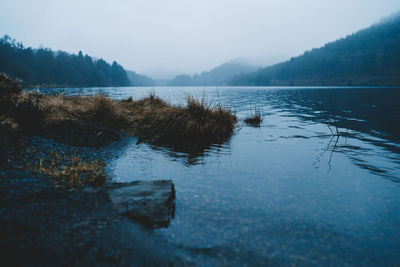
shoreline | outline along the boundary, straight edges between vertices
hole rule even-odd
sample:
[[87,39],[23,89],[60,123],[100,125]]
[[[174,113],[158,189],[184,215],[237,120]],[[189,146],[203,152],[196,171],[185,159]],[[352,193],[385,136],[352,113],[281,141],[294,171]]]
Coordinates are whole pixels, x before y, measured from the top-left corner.
[[[162,205],[156,202],[160,197],[152,200],[162,213],[143,207],[140,211],[147,219],[127,217],[124,211],[118,210],[106,189],[115,184],[109,179],[101,186],[70,187],[62,183],[55,183],[54,178],[42,173],[34,172],[23,166],[27,163],[34,163],[43,162],[52,158],[51,152],[56,151],[68,158],[78,155],[85,161],[89,161],[101,159],[105,160],[108,148],[75,147],[42,137],[23,137],[13,144],[0,146],[2,157],[0,161],[1,176],[0,189],[0,220],[1,230],[0,253],[3,257],[3,262],[12,265],[39,265],[44,266],[62,264],[80,265],[97,263],[122,265],[131,263],[168,264],[180,261],[171,254],[151,257],[143,255],[145,246],[141,247],[140,243],[153,243],[151,229],[168,225],[173,198],[167,203]],[[165,242],[156,245],[166,251],[171,250]],[[129,195],[140,193],[142,189],[128,191]],[[166,223],[159,226],[157,217]],[[135,249],[131,248],[131,243],[137,243]],[[130,205],[141,206],[134,203]],[[134,230],[136,235],[131,235]]]
[[[189,98],[187,107],[175,107],[154,95],[135,101],[131,98],[117,102],[103,96],[83,97],[54,96],[24,93],[19,84],[3,76],[0,79],[1,102],[0,119],[0,162],[2,179],[0,185],[0,223],[3,227],[1,232],[0,251],[6,263],[21,265],[52,265],[56,263],[79,265],[95,263],[124,265],[137,264],[170,264],[180,262],[176,249],[152,235],[150,229],[167,226],[174,211],[175,190],[172,181],[136,182],[125,184],[115,184],[104,169],[105,154],[110,145],[120,143],[123,135],[135,135],[147,142],[163,145],[174,145],[181,142],[188,146],[201,143],[205,147],[212,142],[223,141],[232,134],[237,119],[235,115],[221,106],[209,106],[205,103]],[[160,252],[146,251],[149,247],[161,248]],[[149,193],[145,197],[140,194],[143,190]]]

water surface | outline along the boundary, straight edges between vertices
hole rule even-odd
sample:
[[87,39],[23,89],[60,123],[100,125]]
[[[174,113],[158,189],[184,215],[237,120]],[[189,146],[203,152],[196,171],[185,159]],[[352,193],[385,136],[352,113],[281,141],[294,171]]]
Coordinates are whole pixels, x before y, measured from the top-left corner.
[[57,89],[72,94],[89,94],[104,93],[116,99],[132,96],[136,99],[147,95],[149,91],[155,91],[157,95],[175,104],[183,104],[189,94],[213,103],[221,103],[235,111],[241,121],[256,109],[260,110],[264,121],[256,128],[245,125],[240,121],[232,138],[223,144],[217,144],[195,153],[178,152],[168,148],[141,143],[134,137],[129,138],[128,143],[108,165],[116,181],[173,179],[177,193],[175,217],[168,228],[153,231],[176,247],[182,258],[204,265],[214,264],[285,265],[295,264],[318,265],[361,265],[400,264],[400,104],[400,88],[292,88],[242,87],[204,88],[200,87],[180,88],[144,88],[77,88]]

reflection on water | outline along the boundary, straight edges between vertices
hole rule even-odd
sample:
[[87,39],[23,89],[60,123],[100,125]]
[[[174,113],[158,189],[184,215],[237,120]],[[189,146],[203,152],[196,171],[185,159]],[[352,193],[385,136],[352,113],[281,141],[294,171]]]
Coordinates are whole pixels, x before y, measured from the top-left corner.
[[[330,160],[333,153],[343,153],[350,157],[357,166],[369,170],[373,173],[390,178],[397,182],[399,178],[399,166],[400,160],[397,156],[400,152],[400,109],[397,103],[400,95],[399,89],[390,88],[335,89],[296,90],[292,92],[285,90],[277,91],[278,96],[273,101],[275,107],[282,107],[283,103],[286,110],[302,120],[316,122],[327,125],[330,135],[338,135],[330,140],[325,151],[330,151]],[[376,156],[376,161],[370,158]],[[330,145],[335,138],[334,145]]]
[[204,163],[203,159],[212,153],[215,154],[223,154],[229,153],[229,146],[230,138],[220,143],[214,143],[208,144],[204,143],[196,145],[190,144],[192,145],[183,144],[185,145],[174,144],[176,145],[171,144],[157,143],[151,143],[150,146],[154,151],[159,151],[169,156],[174,159],[182,159],[186,165],[191,165],[202,164]]
[[[250,127],[240,122],[234,135],[225,143],[202,147],[193,151],[138,142],[137,138],[132,137],[126,146],[119,151],[119,156],[108,163],[117,181],[172,179],[176,189],[176,214],[168,229],[161,229],[154,232],[176,247],[181,257],[199,264],[216,265],[246,264],[255,265],[291,265],[296,264],[321,265],[396,265],[400,260],[400,187],[400,107],[397,102],[400,97],[400,90],[388,88],[167,88],[155,88],[158,95],[176,104],[184,104],[187,93],[201,98],[204,93],[209,100],[220,102],[236,111],[238,118],[243,119],[257,107],[262,113],[264,119],[259,128]],[[104,93],[117,99],[131,96],[138,98],[146,95],[153,88],[121,88],[93,89],[67,89],[68,93]]]

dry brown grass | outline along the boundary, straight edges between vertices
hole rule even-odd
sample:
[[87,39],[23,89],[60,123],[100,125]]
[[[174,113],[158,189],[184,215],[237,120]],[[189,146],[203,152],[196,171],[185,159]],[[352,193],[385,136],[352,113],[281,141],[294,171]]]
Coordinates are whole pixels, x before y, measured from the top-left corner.
[[120,101],[113,100],[102,95],[90,96],[69,96],[59,95],[55,96],[36,94],[19,93],[15,99],[15,107],[10,115],[24,128],[29,129],[38,126],[43,130],[64,125],[74,125],[82,123],[92,123],[107,128],[121,130],[134,135],[152,139],[165,140],[171,142],[180,142],[199,143],[219,140],[227,137],[232,134],[237,118],[230,110],[218,105],[207,104],[203,101],[199,101],[189,96],[186,106],[174,106],[152,94],[145,98],[135,101],[131,98]]
[[82,160],[77,156],[72,156],[61,155],[55,152],[49,152],[49,159],[40,159],[31,167],[26,167],[35,173],[39,173],[50,177],[54,183],[56,187],[61,186],[65,186],[71,188],[80,188],[87,185],[92,186],[100,186],[104,184],[106,180],[106,175],[104,169],[105,163],[99,160],[89,161]]
[[149,138],[160,139],[164,139],[170,141],[179,141],[198,142],[216,140],[228,137],[232,132],[237,120],[236,116],[228,109],[224,108],[220,105],[211,106],[197,100],[190,96],[187,101],[187,106],[182,107],[174,106],[161,99],[153,94],[143,99],[135,101],[131,98],[120,101],[116,101],[100,95],[96,96],[76,96],[72,97],[62,96],[45,96],[40,100],[42,105],[46,110],[46,114],[45,123],[50,123],[68,120],[90,122],[100,124],[104,126],[125,131],[125,132]]
[[79,96],[69,97],[61,95],[56,96],[44,96],[40,103],[46,108],[46,123],[51,123],[69,120],[72,121],[78,121],[96,123],[108,127],[124,130],[128,129],[130,123],[127,118],[127,114],[120,103],[101,95],[93,96]]
[[162,139],[173,142],[190,142],[199,143],[222,139],[227,137],[232,134],[237,118],[230,110],[226,109],[219,105],[213,107],[202,102],[196,100],[192,97],[188,97],[187,106],[181,107],[173,106],[158,98],[154,97],[149,97],[134,103],[135,111],[138,115],[135,122],[137,127],[134,129],[141,135],[155,139]]

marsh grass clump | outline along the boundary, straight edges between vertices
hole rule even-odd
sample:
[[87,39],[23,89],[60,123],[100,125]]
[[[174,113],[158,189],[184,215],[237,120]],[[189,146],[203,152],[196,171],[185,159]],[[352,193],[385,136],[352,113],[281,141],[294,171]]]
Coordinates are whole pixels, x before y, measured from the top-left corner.
[[216,141],[231,135],[237,119],[235,115],[230,110],[218,105],[213,106],[202,101],[197,100],[192,97],[188,97],[186,106],[174,106],[152,93],[147,97],[135,101],[131,98],[125,100],[117,101],[111,99],[104,96],[76,96],[72,97],[62,96],[46,96],[42,99],[42,103],[47,109],[47,116],[45,122],[49,124],[64,121],[89,122],[123,131],[146,138],[163,140],[169,142],[177,142],[200,143],[206,141]]
[[249,117],[245,118],[244,121],[245,123],[251,126],[258,127],[259,127],[262,121],[262,117],[261,112],[259,109],[255,108],[253,112],[251,113]]
[[147,109],[143,114],[142,120],[138,121],[138,130],[148,137],[174,143],[203,143],[213,141],[217,141],[228,137],[232,134],[237,118],[229,109],[225,109],[221,105],[211,106],[211,104],[207,104],[203,101],[200,102],[192,97],[188,97],[187,102],[187,106],[181,107],[173,106],[158,98],[153,99],[149,98],[140,101],[149,102],[155,102],[155,105],[147,105]]
[[49,158],[45,159],[41,158],[30,168],[33,172],[48,176],[52,179],[56,187],[63,186],[70,188],[80,188],[87,185],[90,186],[100,186],[104,184],[106,180],[106,175],[104,170],[105,164],[103,161],[99,160],[87,161],[82,159],[75,155],[71,156],[61,155],[55,152],[49,152]]
[[234,113],[221,105],[215,105],[197,100],[192,97],[188,97],[186,106],[174,106],[162,99],[152,94],[145,98],[135,101],[131,99],[116,101],[101,95],[93,96],[67,96],[59,95],[55,96],[21,93],[11,115],[18,124],[24,129],[50,129],[56,127],[75,127],[79,129],[86,129],[81,125],[90,123],[101,127],[114,129],[152,139],[158,139],[170,142],[200,143],[219,140],[228,137],[232,134],[237,119]]
[[121,131],[148,139],[159,140],[165,142],[195,144],[219,141],[231,135],[237,120],[236,115],[229,109],[219,104],[206,103],[204,98],[200,101],[190,96],[187,99],[187,106],[175,106],[157,96],[152,92],[145,98],[138,100],[131,98],[119,101],[111,99],[103,95],[86,96],[45,95],[21,92],[10,98],[12,108],[8,115],[27,133],[37,132],[39,130],[44,133],[56,133],[57,136],[64,133],[75,136],[79,139],[91,139],[99,136],[112,137],[113,134],[102,134],[109,129]]

